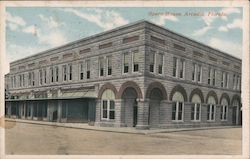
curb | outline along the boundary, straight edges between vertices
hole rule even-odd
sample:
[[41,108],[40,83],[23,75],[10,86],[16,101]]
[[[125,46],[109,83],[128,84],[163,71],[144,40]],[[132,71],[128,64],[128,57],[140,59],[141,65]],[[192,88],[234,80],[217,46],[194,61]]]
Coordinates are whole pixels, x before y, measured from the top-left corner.
[[[237,128],[241,128],[241,126],[223,126],[209,127],[205,127],[187,128],[182,128],[170,129],[144,130],[137,130],[135,129],[131,131],[132,130],[121,130],[121,128],[111,128],[114,130],[106,129],[109,127],[101,127],[91,126],[94,128],[82,127],[79,125],[66,125],[61,123],[51,122],[47,122],[43,121],[41,122],[29,120],[25,120],[15,119],[5,118],[5,121],[16,122],[21,123],[32,124],[41,125],[45,125],[52,126],[69,128],[80,129],[95,131],[112,132],[117,133],[136,134],[143,135],[159,133],[168,133],[186,131],[202,130],[215,129],[220,129]],[[83,124],[82,126],[84,126]]]

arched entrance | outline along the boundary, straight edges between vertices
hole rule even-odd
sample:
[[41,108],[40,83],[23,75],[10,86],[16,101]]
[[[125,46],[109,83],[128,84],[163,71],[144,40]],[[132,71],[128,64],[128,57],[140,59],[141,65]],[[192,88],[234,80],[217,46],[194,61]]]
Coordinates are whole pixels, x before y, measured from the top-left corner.
[[149,98],[150,99],[149,104],[149,126],[152,127],[157,127],[159,123],[160,111],[160,104],[162,99],[163,101],[163,97],[162,93],[159,88],[155,88],[151,90]]
[[134,88],[130,87],[129,87],[124,90],[124,91],[121,98],[122,98],[122,122],[128,127],[135,127],[137,124],[137,115],[138,109],[137,100],[138,96],[136,90]]

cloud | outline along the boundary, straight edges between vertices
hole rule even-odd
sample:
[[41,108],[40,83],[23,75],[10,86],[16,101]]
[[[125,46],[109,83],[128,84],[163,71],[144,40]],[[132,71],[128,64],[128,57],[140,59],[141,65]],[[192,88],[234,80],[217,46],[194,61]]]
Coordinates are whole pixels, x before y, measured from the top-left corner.
[[222,12],[228,15],[230,14],[234,14],[235,13],[240,14],[241,12],[242,11],[238,8],[222,8],[221,12]]
[[232,23],[230,23],[225,26],[220,26],[218,29],[219,31],[226,32],[230,30],[231,29],[242,29],[242,20],[240,19],[234,19]]
[[205,27],[204,27],[198,30],[194,31],[195,32],[191,35],[196,36],[200,36],[204,35],[207,31],[211,29],[213,27],[207,26]]
[[228,28],[225,26],[220,26],[218,29],[219,31],[226,32],[228,31]]
[[216,38],[211,38],[208,44],[209,45],[213,47],[223,51],[239,58],[243,57],[242,56],[242,45],[238,43],[233,42],[220,39]]
[[171,16],[173,15],[169,16],[160,16],[156,19],[153,20],[153,22],[157,24],[162,26],[166,24],[167,21],[171,21],[176,22],[180,20],[175,16]]
[[63,22],[60,22],[52,17],[52,16],[47,17],[42,14],[39,14],[38,16],[42,21],[46,22],[48,27],[51,28],[57,28],[61,26],[61,25],[65,25],[64,24]]
[[75,9],[67,8],[62,10],[65,12],[71,13],[77,16],[90,22],[94,23],[101,28],[105,30],[107,30],[129,23],[129,21],[123,18],[120,14],[116,12],[111,10],[107,11],[106,11],[99,9],[92,9],[90,13],[77,10]]
[[23,29],[22,31],[25,33],[29,33],[35,35],[36,35],[38,34],[38,30],[36,26],[34,25],[30,25],[32,26],[29,26]]
[[18,28],[26,25],[26,23],[23,18],[22,18],[18,16],[14,16],[7,12],[6,11],[6,16],[7,26],[10,30],[14,31],[18,30]]
[[242,29],[242,20],[240,19],[234,19],[234,21],[226,26],[230,29],[232,29],[237,28]]
[[62,45],[66,43],[67,41],[68,43],[68,40],[64,34],[65,33],[63,33],[59,31],[54,31],[52,32],[51,32],[47,34],[40,34],[38,35],[38,39],[39,43],[48,45],[52,47],[54,47]]

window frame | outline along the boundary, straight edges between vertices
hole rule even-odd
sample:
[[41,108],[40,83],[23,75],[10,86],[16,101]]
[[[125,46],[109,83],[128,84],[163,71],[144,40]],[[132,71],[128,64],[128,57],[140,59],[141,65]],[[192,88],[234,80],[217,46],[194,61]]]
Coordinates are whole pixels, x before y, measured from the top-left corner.
[[[134,56],[136,53],[139,54],[139,50],[136,50],[132,51],[132,73],[139,73],[139,62],[140,61],[136,62],[134,60]],[[138,70],[136,71],[135,72],[135,67],[136,63],[138,65],[137,68]]]
[[[200,122],[201,120],[201,103],[192,103],[191,110],[191,121],[196,122]],[[192,108],[194,105],[194,119],[192,119]],[[197,107],[199,107],[199,118],[197,121]]]
[[[108,121],[115,121],[115,101],[112,99],[101,99],[101,120]],[[106,100],[107,104],[107,109],[105,109],[107,112],[107,118],[105,118],[103,117],[104,113],[103,112],[104,108],[103,110],[103,104]],[[110,116],[110,112],[113,111],[114,111],[114,119],[111,119]],[[114,103],[114,109],[109,108],[111,107],[110,102],[113,101]]]
[[[216,114],[216,105],[214,104],[209,104],[208,107],[210,107],[209,110],[209,118],[206,120],[209,122],[215,122]],[[214,112],[212,112],[212,107],[214,107]],[[208,109],[207,111],[207,116],[208,114]],[[212,116],[213,114],[213,118],[212,120]]]
[[[175,116],[174,120],[173,117],[171,118],[172,120],[172,122],[184,122],[184,102],[182,101],[173,101],[175,104],[175,108],[176,108],[175,112]],[[182,103],[182,113],[181,120],[178,119],[179,111],[180,103]],[[173,104],[172,106],[172,114],[173,116]]]
[[[125,66],[125,58],[126,60],[125,55],[129,56],[128,57],[129,58],[130,58],[129,55],[130,55],[130,52],[125,52],[121,55],[123,56],[122,61],[122,65],[123,63],[122,68],[122,74],[128,74],[129,72],[129,59],[127,64],[128,65]],[[127,68],[127,72],[123,72],[125,71],[125,67],[126,67],[128,67]]]

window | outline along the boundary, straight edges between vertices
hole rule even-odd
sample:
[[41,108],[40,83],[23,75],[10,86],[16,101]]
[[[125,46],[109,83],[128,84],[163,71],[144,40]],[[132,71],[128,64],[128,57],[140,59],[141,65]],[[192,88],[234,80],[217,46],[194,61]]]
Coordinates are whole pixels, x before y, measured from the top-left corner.
[[223,89],[224,86],[225,74],[226,73],[222,72],[221,77],[221,86]]
[[55,68],[55,81],[58,82],[59,80],[59,67],[57,65]]
[[15,78],[11,77],[11,87],[14,88],[14,79]]
[[207,120],[210,121],[215,121],[215,112],[216,110],[215,101],[214,97],[210,96],[208,99],[208,104],[209,102],[207,109]]
[[202,69],[201,65],[197,65],[197,78],[198,82],[201,82],[202,80]]
[[208,73],[208,83],[206,84],[210,85],[211,83],[211,68],[209,68]]
[[227,72],[225,75],[225,87],[228,88],[229,75]]
[[[14,76],[14,86],[16,89],[16,84],[17,84],[16,80],[16,76]],[[238,80],[237,79],[237,81],[238,81]]]
[[240,83],[241,83],[240,76],[237,76],[237,90],[240,90],[240,86],[241,88]]
[[182,58],[180,61],[180,73],[179,71],[180,75],[180,78],[184,78],[185,62]]
[[87,59],[86,64],[87,70],[86,68],[87,72],[87,74],[86,72],[87,76],[87,79],[90,79],[90,60],[88,60]]
[[68,106],[67,102],[62,102],[62,116],[60,117],[65,118],[67,118],[67,113],[68,109],[67,111],[68,107]]
[[79,62],[79,68],[80,72],[79,70],[80,74],[80,80],[83,80],[84,75],[83,77],[84,73],[84,69],[83,71],[84,65],[82,61],[80,64]]
[[69,69],[69,80],[72,80],[72,64],[70,64],[68,65]]
[[222,121],[226,121],[227,119],[228,104],[227,100],[224,98],[223,97],[221,104],[222,104],[221,109],[221,113],[220,111],[221,115],[220,113],[220,118]]
[[19,75],[19,87],[22,87],[22,77],[23,76]]
[[172,120],[175,121],[183,121],[184,107],[184,99],[181,93],[180,92],[176,92],[173,96],[172,112]]
[[191,120],[194,121],[200,121],[201,107],[201,101],[200,97],[196,94],[195,95],[194,94],[192,98],[191,113]]
[[236,89],[236,75],[234,73],[233,78],[233,89]]
[[103,58],[99,58],[99,76],[104,76],[104,58],[102,57]]
[[53,67],[50,68],[50,72],[51,74],[50,75],[51,79],[51,83],[55,82],[54,81],[54,72]]
[[216,70],[214,68],[213,73],[213,86],[215,86],[216,80]]
[[133,52],[133,72],[138,72],[139,70],[139,54],[138,50],[137,50]]
[[47,72],[45,67],[44,72],[44,83],[47,83]]
[[158,54],[158,60],[157,58],[158,68],[158,74],[163,74],[163,57],[164,59],[163,54]]
[[196,65],[197,64],[193,63],[192,68],[192,80],[195,81],[196,79],[195,80],[196,74]]
[[39,84],[42,85],[43,83],[42,84],[43,81],[42,70],[39,70]]
[[61,66],[63,67],[63,81],[67,81],[67,66],[65,65]]
[[150,72],[154,72],[155,66],[154,67],[155,63],[155,52],[151,51],[151,53],[149,55],[149,68],[150,66],[149,70]]
[[102,99],[101,114],[102,120],[114,120],[115,118],[115,101],[114,103],[115,96],[112,90],[108,89],[104,91],[102,95]]
[[112,56],[108,56],[107,59],[107,64],[108,68],[107,71],[108,69],[107,75],[112,75]]
[[36,73],[32,72],[32,77],[31,75],[32,79],[32,86],[35,86],[35,74]]
[[175,56],[173,59],[173,76],[176,77],[177,77],[177,58]]
[[128,73],[129,71],[129,53],[124,53],[123,56],[123,73]]
[[28,77],[28,84],[30,87],[32,82],[31,75],[33,73],[29,72]]
[[22,74],[22,80],[23,84],[21,85],[25,86],[25,74]]

